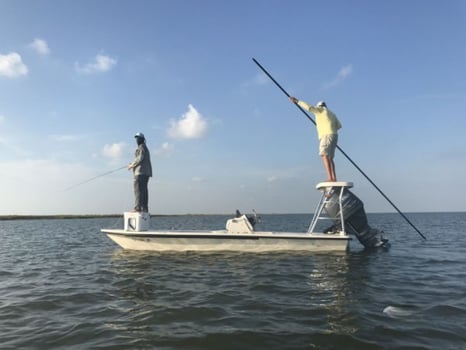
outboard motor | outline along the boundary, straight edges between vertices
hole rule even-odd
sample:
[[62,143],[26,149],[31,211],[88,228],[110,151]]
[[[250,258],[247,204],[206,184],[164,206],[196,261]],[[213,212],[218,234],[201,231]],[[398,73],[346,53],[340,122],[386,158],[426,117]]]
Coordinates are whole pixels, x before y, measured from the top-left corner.
[[324,207],[329,217],[334,219],[335,224],[325,231],[330,231],[337,227],[341,227],[339,197],[342,190],[343,194],[341,198],[341,203],[343,214],[345,228],[349,234],[355,235],[362,245],[367,248],[379,247],[385,244],[388,240],[383,238],[380,231],[369,226],[364,208],[363,202],[355,195],[351,191],[344,187],[337,188],[333,188],[330,193],[327,193],[327,200]]

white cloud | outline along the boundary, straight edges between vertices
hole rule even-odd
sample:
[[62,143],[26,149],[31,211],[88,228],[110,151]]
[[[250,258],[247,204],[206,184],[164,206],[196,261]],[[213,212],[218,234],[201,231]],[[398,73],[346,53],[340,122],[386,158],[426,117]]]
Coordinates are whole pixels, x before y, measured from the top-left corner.
[[192,177],[191,181],[195,183],[198,183],[203,182],[203,178],[199,177]]
[[155,155],[160,156],[170,157],[173,152],[174,148],[174,146],[173,145],[168,143],[169,142],[164,142],[160,147],[155,150]]
[[6,119],[3,115],[0,115],[0,123],[4,122]]
[[50,138],[55,141],[60,142],[71,142],[80,140],[82,137],[78,135],[51,135]]
[[259,72],[251,79],[243,83],[242,86],[243,88],[247,88],[253,86],[262,86],[267,84],[270,83],[270,79],[264,74],[265,73]]
[[102,153],[104,156],[113,160],[117,160],[120,159],[127,144],[123,143],[114,143],[112,144],[106,144],[103,148]]
[[36,51],[39,55],[47,56],[50,52],[50,50],[46,41],[42,39],[36,38],[30,45],[29,43],[29,47]]
[[9,78],[15,78],[21,76],[27,75],[28,69],[26,65],[22,61],[21,56],[17,53],[13,52],[6,55],[0,55],[0,74]]
[[207,122],[199,112],[190,104],[188,106],[188,111],[178,120],[171,120],[170,123],[171,125],[167,133],[169,137],[176,139],[196,139],[204,137],[206,135],[208,128]]
[[328,89],[336,86],[340,84],[349,77],[352,73],[353,69],[351,64],[349,64],[341,68],[336,77],[331,81],[325,84],[324,87]]
[[76,70],[80,73],[86,74],[90,74],[109,71],[114,68],[117,63],[116,59],[109,56],[97,54],[93,61],[83,66],[82,67],[79,63],[75,63]]

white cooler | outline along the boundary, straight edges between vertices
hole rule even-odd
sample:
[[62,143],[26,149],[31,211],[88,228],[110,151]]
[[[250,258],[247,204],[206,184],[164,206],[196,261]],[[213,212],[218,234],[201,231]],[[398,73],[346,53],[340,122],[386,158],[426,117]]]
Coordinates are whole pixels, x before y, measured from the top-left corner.
[[124,230],[127,231],[146,231],[149,229],[150,223],[150,214],[145,212],[124,212]]

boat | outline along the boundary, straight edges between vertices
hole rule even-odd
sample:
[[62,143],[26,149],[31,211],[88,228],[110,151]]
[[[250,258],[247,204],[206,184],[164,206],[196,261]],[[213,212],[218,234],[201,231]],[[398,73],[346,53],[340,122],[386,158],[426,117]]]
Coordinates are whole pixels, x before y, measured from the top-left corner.
[[[362,202],[353,194],[348,189],[354,186],[352,182],[342,182],[322,182],[317,184],[316,189],[322,192],[321,197],[307,232],[290,232],[256,231],[257,218],[241,214],[238,210],[235,217],[227,220],[225,229],[217,230],[151,230],[150,225],[150,214],[143,212],[124,212],[124,229],[102,229],[101,231],[122,248],[130,250],[159,251],[196,251],[200,252],[223,251],[258,252],[289,251],[334,252],[344,252],[348,250],[351,238],[349,233],[354,234],[367,249],[383,245],[386,241],[381,236],[380,232],[368,225]],[[316,232],[317,225],[320,220],[330,220],[333,224],[321,232]]]
[[[230,251],[253,252],[288,251],[347,251],[349,244],[350,234],[355,235],[365,248],[373,248],[386,245],[387,240],[383,238],[380,231],[369,226],[362,201],[349,190],[354,184],[350,182],[320,182],[316,187],[322,194],[309,228],[307,232],[289,232],[255,231],[256,219],[237,212],[236,218],[228,219],[224,230],[150,230],[150,214],[141,212],[124,212],[124,229],[101,229],[108,237],[124,249],[135,250],[162,251]],[[316,232],[317,223],[322,220],[332,220],[332,225],[321,232]]]

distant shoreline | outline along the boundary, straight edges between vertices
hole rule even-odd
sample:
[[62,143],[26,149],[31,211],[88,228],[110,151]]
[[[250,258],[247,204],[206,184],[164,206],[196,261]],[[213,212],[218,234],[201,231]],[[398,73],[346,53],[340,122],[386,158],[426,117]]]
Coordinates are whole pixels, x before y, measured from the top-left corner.
[[111,214],[106,215],[0,215],[0,221],[11,220],[30,220],[51,219],[83,219],[104,218],[119,217],[123,215]]
[[[123,214],[88,214],[78,215],[64,214],[62,215],[0,215],[0,221],[26,220],[41,220],[68,219],[84,219],[107,218],[114,218],[123,217]],[[187,216],[193,216],[224,215],[228,214],[169,214],[165,215],[157,214],[151,214],[150,217],[164,217]]]

